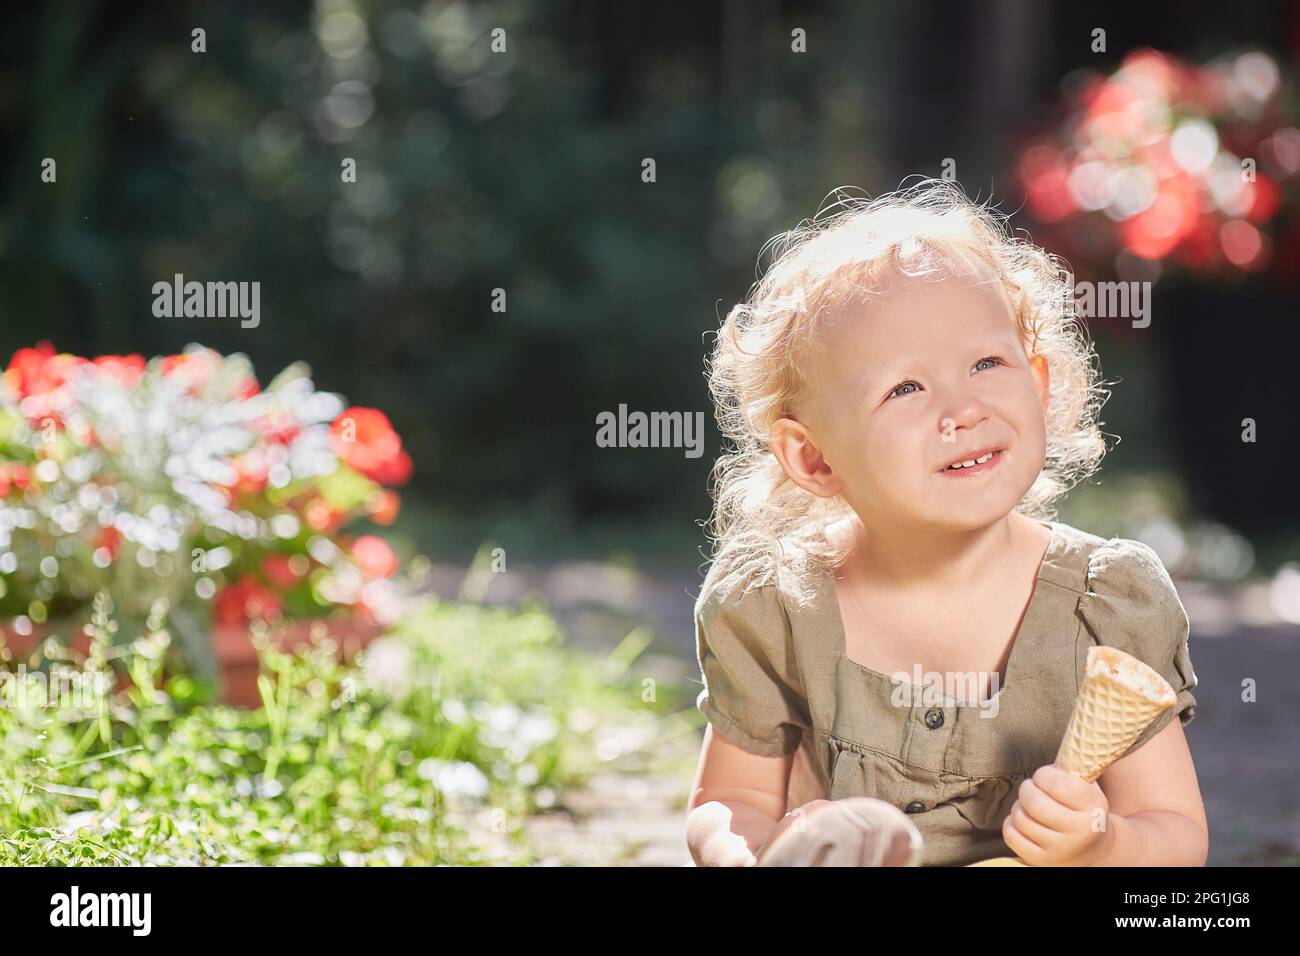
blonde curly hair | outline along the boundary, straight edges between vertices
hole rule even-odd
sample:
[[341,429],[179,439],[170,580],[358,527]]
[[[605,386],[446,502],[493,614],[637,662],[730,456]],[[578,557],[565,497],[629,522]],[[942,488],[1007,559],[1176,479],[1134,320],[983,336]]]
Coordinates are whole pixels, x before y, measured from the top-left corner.
[[811,394],[817,352],[814,333],[820,316],[880,292],[887,272],[911,277],[957,273],[987,275],[1002,290],[1028,353],[1044,356],[1050,367],[1050,395],[1046,416],[1046,450],[1043,471],[1014,510],[1034,519],[1054,520],[1056,500],[1095,471],[1107,450],[1097,417],[1110,392],[1102,386],[1093,345],[1075,314],[1073,276],[1061,259],[1008,232],[1005,215],[973,202],[952,182],[926,178],[912,186],[870,200],[834,190],[837,201],[797,227],[768,239],[758,257],[772,247],[774,261],[743,302],[734,306],[721,325],[706,371],[724,447],[709,477],[714,506],[707,530],[714,544],[712,572],[723,591],[774,584],[802,605],[810,599],[809,575],[833,568],[845,555],[827,536],[827,528],[853,512],[842,496],[823,499],[792,483],[767,445],[773,425]]

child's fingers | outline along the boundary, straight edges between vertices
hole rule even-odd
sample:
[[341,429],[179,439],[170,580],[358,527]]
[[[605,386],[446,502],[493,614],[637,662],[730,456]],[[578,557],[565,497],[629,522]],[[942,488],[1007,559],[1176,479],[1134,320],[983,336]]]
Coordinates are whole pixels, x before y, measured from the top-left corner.
[[1012,822],[1012,817],[1008,816],[1002,823],[1002,837],[1007,846],[1017,857],[1030,863],[1041,858],[1046,850],[1023,834]]
[[1032,778],[1034,785],[1060,804],[1075,810],[1088,809],[1097,804],[1097,797],[1101,794],[1100,787],[1095,783],[1088,783],[1076,775],[1054,765],[1043,765],[1035,772]]
[[1023,804],[1017,803],[1007,818],[1013,828],[1041,849],[1048,849],[1059,837],[1059,832],[1050,827],[1039,822],[1029,815]]
[[1017,804],[1032,820],[1046,828],[1058,832],[1067,832],[1075,828],[1076,824],[1074,818],[1078,811],[1061,803],[1037,786],[1033,780],[1025,780],[1020,786]]

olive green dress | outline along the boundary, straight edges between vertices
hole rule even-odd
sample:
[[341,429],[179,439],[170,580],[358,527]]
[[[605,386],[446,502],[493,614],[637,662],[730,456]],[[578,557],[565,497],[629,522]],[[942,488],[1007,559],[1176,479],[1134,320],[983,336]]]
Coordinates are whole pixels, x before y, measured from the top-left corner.
[[827,573],[817,576],[814,603],[801,609],[770,585],[741,594],[719,594],[717,564],[710,568],[695,607],[697,658],[705,684],[696,706],[725,738],[754,753],[773,757],[795,753],[786,810],[818,798],[876,797],[909,812],[925,839],[921,865],[960,866],[988,858],[1014,855],[1001,837],[1001,824],[1016,802],[1020,782],[1054,760],[1074,705],[1090,646],[1104,643],[1136,656],[1162,674],[1177,694],[1177,703],[1149,727],[1125,754],[1140,748],[1177,715],[1184,726],[1194,718],[1196,680],[1188,650],[1189,620],[1166,570],[1150,547],[1132,539],[1105,539],[1059,522],[1042,522],[1053,533],[997,693],[985,701],[896,680],[848,659],[834,579]]

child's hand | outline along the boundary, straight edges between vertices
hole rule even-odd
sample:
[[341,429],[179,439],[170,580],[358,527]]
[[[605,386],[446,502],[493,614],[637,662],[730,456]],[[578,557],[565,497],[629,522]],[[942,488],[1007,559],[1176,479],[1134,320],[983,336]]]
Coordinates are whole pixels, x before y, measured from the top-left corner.
[[746,867],[755,865],[756,858],[743,834],[732,830],[736,813],[760,814],[756,809],[743,805],[729,806],[719,801],[709,801],[692,810],[686,821],[687,840],[695,865],[699,867]]
[[1027,864],[1037,866],[1080,866],[1097,865],[1106,857],[1113,840],[1108,800],[1098,784],[1084,782],[1081,778],[1054,765],[1044,765],[1020,785],[1018,798],[1002,827],[1003,839],[1011,850]]
[[758,851],[758,866],[768,867],[815,866],[914,866],[919,864],[924,840],[916,825],[899,808],[875,798],[853,797],[834,801],[826,799],[814,800],[788,813]]

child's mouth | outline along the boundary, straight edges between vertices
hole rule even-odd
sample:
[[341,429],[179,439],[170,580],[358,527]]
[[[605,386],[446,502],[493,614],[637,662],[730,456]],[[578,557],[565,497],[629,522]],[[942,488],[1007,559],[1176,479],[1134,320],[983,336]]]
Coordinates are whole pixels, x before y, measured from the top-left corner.
[[942,470],[941,474],[952,477],[959,477],[985,473],[997,467],[1004,456],[1005,450],[997,450],[971,460],[951,466]]

